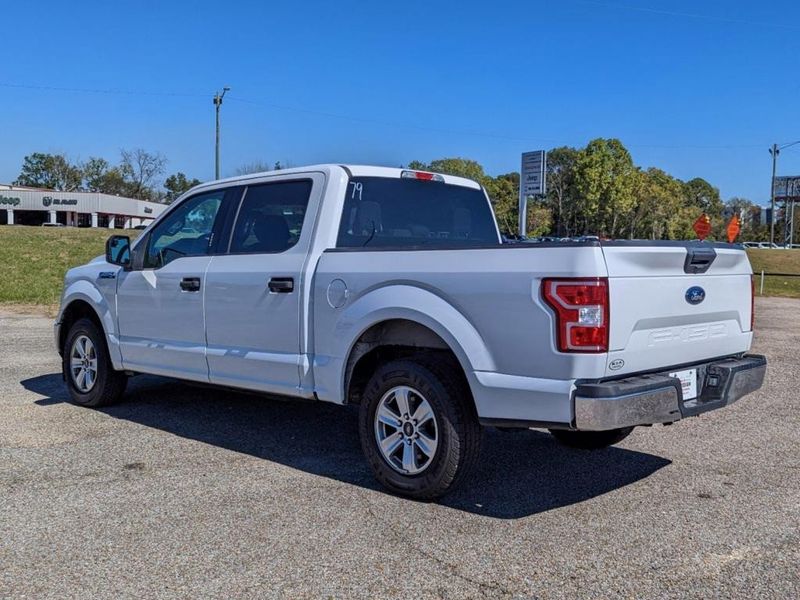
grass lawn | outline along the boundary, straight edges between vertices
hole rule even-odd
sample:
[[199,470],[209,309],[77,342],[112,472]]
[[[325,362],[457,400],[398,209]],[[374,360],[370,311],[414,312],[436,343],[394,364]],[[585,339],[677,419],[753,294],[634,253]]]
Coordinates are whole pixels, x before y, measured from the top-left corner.
[[[59,303],[64,275],[69,268],[86,263],[91,259],[104,253],[105,241],[115,230],[82,228],[54,228],[15,226],[0,226],[0,303],[52,306]],[[132,239],[140,232],[127,230]]]
[[[766,273],[773,273],[800,274],[800,249],[785,250],[781,249],[748,249],[747,252],[751,262],[753,270],[756,275],[756,293],[760,293],[760,274],[762,270]],[[764,296],[800,297],[800,277],[765,276],[764,283]]]
[[[0,226],[0,304],[38,305],[51,307],[58,304],[65,272],[70,268],[83,264],[104,252],[105,241],[115,231],[106,229],[51,228],[16,226]],[[800,249],[789,250],[749,249],[748,253],[755,273],[759,275],[762,269],[768,273],[800,273]],[[800,297],[800,278],[765,277],[764,295],[795,297]],[[126,233],[133,239],[139,232],[127,229]],[[760,280],[757,276],[756,283],[758,293]]]

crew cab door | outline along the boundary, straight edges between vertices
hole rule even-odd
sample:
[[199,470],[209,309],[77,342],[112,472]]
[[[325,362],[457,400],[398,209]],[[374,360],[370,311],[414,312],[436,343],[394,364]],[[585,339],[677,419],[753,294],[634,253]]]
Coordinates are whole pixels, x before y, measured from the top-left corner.
[[117,315],[123,365],[126,369],[208,382],[208,370],[205,354],[205,338],[203,300],[206,271],[222,227],[223,215],[226,204],[226,190],[216,190],[188,198],[166,215],[136,247],[133,253],[133,270],[120,272],[117,289]]
[[303,315],[308,306],[304,274],[313,230],[314,212],[322,192],[324,178],[321,173],[273,177],[267,182],[247,186],[237,209],[228,246],[212,258],[206,275],[205,306],[208,366],[212,383],[270,392],[296,394],[301,384],[301,369],[305,350],[300,341],[305,327]]

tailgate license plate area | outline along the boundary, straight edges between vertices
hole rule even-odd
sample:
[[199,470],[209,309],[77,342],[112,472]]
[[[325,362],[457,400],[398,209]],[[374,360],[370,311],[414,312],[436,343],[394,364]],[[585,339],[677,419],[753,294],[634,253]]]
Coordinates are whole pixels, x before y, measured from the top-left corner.
[[669,373],[669,376],[678,378],[681,384],[683,399],[684,401],[694,399],[697,397],[698,393],[697,388],[697,369],[690,369],[681,371]]

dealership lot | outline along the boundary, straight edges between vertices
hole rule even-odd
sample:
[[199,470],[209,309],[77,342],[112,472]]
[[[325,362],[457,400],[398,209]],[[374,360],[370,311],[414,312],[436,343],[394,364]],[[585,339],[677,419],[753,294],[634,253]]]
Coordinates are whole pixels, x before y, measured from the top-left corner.
[[486,431],[480,469],[466,486],[439,504],[417,503],[387,495],[373,481],[359,449],[354,411],[330,405],[290,402],[197,387],[154,377],[133,378],[125,403],[98,412],[66,404],[49,319],[0,310],[0,598],[173,597],[530,597],[720,597],[797,598],[800,594],[800,400],[796,380],[800,362],[800,300],[758,298],[756,352],[766,353],[771,364],[765,388],[728,409],[666,427],[641,428],[616,448],[590,453],[562,448],[546,433]]

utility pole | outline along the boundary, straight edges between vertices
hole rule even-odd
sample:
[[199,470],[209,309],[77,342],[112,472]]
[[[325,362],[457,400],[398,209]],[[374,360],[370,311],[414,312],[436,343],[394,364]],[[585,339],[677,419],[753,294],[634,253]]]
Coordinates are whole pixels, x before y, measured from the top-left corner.
[[215,179],[220,179],[220,110],[225,93],[231,89],[228,87],[224,87],[222,93],[216,92],[213,101],[215,106],[216,118],[216,131],[215,154]]
[[770,248],[773,248],[774,241],[776,214],[775,207],[775,182],[777,161],[777,157],[780,151],[777,144],[773,144],[769,151],[772,156],[772,167],[771,190],[771,204],[770,227]]

